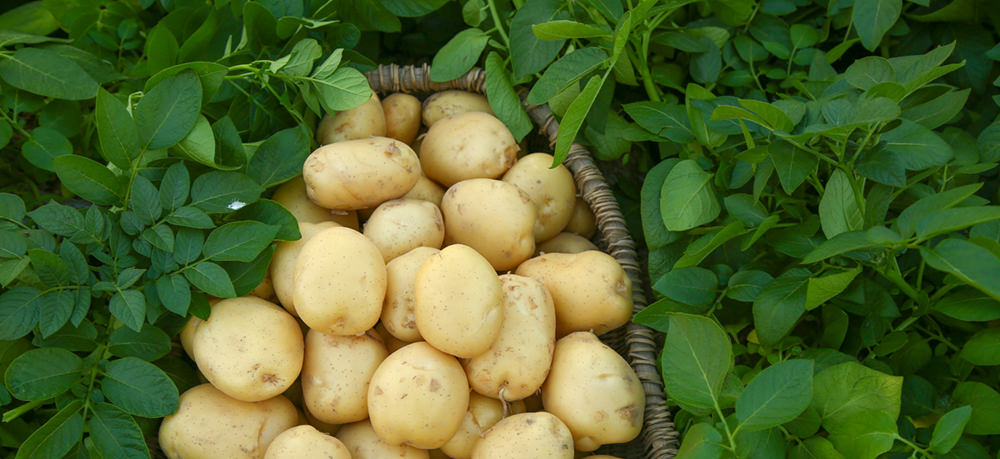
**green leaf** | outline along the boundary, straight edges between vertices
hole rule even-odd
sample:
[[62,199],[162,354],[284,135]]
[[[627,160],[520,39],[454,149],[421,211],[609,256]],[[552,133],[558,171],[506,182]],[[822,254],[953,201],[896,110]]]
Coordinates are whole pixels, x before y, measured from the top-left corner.
[[98,83],[76,63],[49,50],[33,47],[24,47],[0,61],[0,77],[8,84],[19,89],[46,97],[70,100],[83,100],[95,97],[98,89]]
[[752,311],[758,338],[764,346],[773,346],[792,330],[798,320],[805,311],[805,305],[807,297],[808,281],[811,273],[807,269],[795,268],[782,274],[763,287],[754,300]]
[[319,78],[315,76],[310,80],[318,93],[321,105],[328,111],[333,112],[345,110],[356,107],[370,99],[372,93],[367,78],[356,69],[349,67],[341,67],[325,78]]
[[5,373],[5,383],[11,394],[18,399],[27,401],[44,400],[53,398],[67,391],[74,384],[81,379],[84,366],[81,358],[69,351],[61,348],[40,348],[31,350],[22,354],[11,362]]
[[43,294],[34,287],[20,285],[0,294],[0,340],[10,340],[19,338],[31,332],[39,320],[39,310],[41,306]]
[[881,41],[886,32],[895,24],[900,15],[902,8],[902,0],[855,0],[852,12],[852,18],[858,34],[864,47],[870,51],[874,51]]
[[1000,206],[978,206],[974,207],[962,207],[952,208],[935,211],[920,219],[916,225],[916,235],[920,241],[926,240],[938,235],[957,231],[975,225],[1000,219]]
[[790,36],[794,48],[799,49],[809,48],[819,42],[821,33],[814,28],[803,24],[793,24],[790,28]]
[[73,154],[73,147],[69,140],[61,133],[53,129],[46,127],[38,127],[31,131],[31,138],[22,145],[22,155],[33,165],[39,168],[50,172],[54,172],[54,159],[60,156]]
[[176,38],[167,25],[165,21],[161,21],[148,32],[144,48],[144,53],[147,59],[146,66],[150,73],[155,73],[176,63],[179,46]]
[[42,426],[37,429],[22,443],[17,452],[15,459],[62,457],[81,441],[84,428],[84,420],[80,412],[84,406],[83,400],[77,399],[69,402]]
[[977,147],[980,152],[980,159],[985,162],[995,162],[1000,161],[1000,120],[997,120],[982,130],[977,139]]
[[162,207],[167,210],[170,211],[181,207],[187,199],[189,193],[190,183],[190,177],[187,169],[182,161],[178,161],[167,169],[161,181],[159,189],[159,200]]
[[695,140],[694,133],[691,128],[689,119],[685,106],[660,102],[643,101],[624,105],[625,110],[639,126],[656,135],[678,143],[687,143]]
[[743,223],[748,226],[755,226],[759,225],[769,216],[766,209],[751,195],[743,193],[734,193],[724,198],[724,203],[727,211],[734,217]]
[[247,295],[259,285],[267,274],[274,250],[274,246],[272,245],[267,247],[253,260],[249,262],[222,262],[220,264],[230,276],[236,296],[240,296]]
[[237,261],[248,262],[252,260],[267,246],[271,243],[277,232],[277,227],[254,221],[241,221],[228,223],[217,228],[210,233],[205,243],[203,251],[205,259],[220,261]]
[[810,252],[803,258],[802,263],[807,264],[818,262],[834,256],[854,251],[878,247],[887,247],[902,240],[899,235],[883,226],[877,226],[865,231],[855,231],[842,233],[822,243]]
[[657,280],[653,287],[655,291],[667,297],[688,305],[699,306],[710,304],[715,298],[718,280],[716,274],[707,269],[696,267],[686,267],[671,271]]
[[134,458],[139,459],[149,457],[150,453],[138,424],[130,415],[120,408],[112,404],[100,402],[92,405],[92,415],[87,422],[88,431],[96,449],[105,457],[124,458]]
[[957,406],[972,405],[972,413],[964,432],[970,435],[995,435],[1000,434],[1000,395],[996,390],[985,384],[974,381],[959,382],[952,393],[951,406]]
[[237,210],[258,200],[264,190],[255,181],[243,174],[236,172],[228,172],[214,171],[200,175],[193,183],[191,189],[191,205],[207,212],[217,213]]
[[26,253],[28,240],[21,232],[15,231],[4,231],[0,233],[0,257],[7,258],[20,258]]
[[173,146],[186,137],[198,120],[202,99],[202,87],[194,71],[186,70],[163,80],[144,95],[135,108],[134,113],[140,147],[140,151],[161,149]]
[[785,456],[786,444],[783,433],[777,427],[765,430],[759,430],[750,432],[746,431],[735,432],[734,441],[736,445],[736,457],[759,458],[776,458]]
[[902,237],[909,237],[913,235],[916,229],[917,222],[936,211],[951,208],[965,200],[972,195],[982,187],[982,183],[973,183],[923,197],[907,207],[900,214],[894,226]]
[[53,166],[56,173],[63,185],[75,194],[96,204],[105,205],[112,205],[118,203],[123,195],[123,184],[119,177],[114,174],[106,167],[86,157],[75,155],[66,155],[53,158]]
[[742,222],[737,221],[733,221],[721,229],[707,233],[695,240],[686,247],[683,255],[675,263],[673,267],[675,269],[696,265],[700,263],[714,251],[727,242],[745,233],[746,232]]
[[609,31],[596,26],[569,20],[554,20],[532,26],[532,31],[537,38],[548,41],[581,38],[606,37],[610,35]]
[[933,452],[944,454],[949,452],[961,438],[964,429],[970,419],[972,412],[972,407],[968,405],[951,410],[941,417],[935,425],[930,443],[928,449]]
[[806,310],[812,310],[837,296],[846,289],[861,271],[860,266],[847,271],[820,277],[813,277],[809,279],[805,306]]
[[442,82],[457,79],[466,73],[476,64],[489,39],[489,35],[477,28],[470,28],[458,33],[450,40],[435,54],[430,71],[430,80],[436,82]]
[[564,40],[550,41],[544,41],[535,36],[532,30],[533,25],[542,23],[555,19],[568,19],[568,15],[565,11],[561,11],[561,3],[557,0],[527,0],[515,13],[510,23],[510,56],[515,81],[544,69],[551,61],[557,57],[564,43]]
[[986,294],[978,290],[968,287],[955,289],[932,306],[933,309],[949,317],[963,321],[976,322],[985,322],[1000,319],[1000,302]]
[[778,363],[765,369],[750,381],[737,400],[735,407],[736,416],[740,423],[738,428],[743,431],[751,431],[767,429],[793,420],[809,406],[812,399],[812,386],[813,364],[812,360],[793,359]]
[[584,88],[568,107],[559,127],[554,154],[556,164],[561,164],[568,156],[570,148],[600,91],[605,81],[604,77],[593,76],[588,82]]
[[166,309],[180,316],[186,316],[188,308],[191,303],[191,291],[190,286],[181,274],[170,274],[172,275],[160,277],[156,282],[156,291],[160,301]]
[[952,159],[954,155],[950,145],[938,135],[929,129],[917,123],[907,120],[903,120],[899,126],[883,134],[880,138],[880,142],[884,142],[885,149],[898,155],[908,170],[922,170],[935,166],[943,165]]
[[886,414],[895,429],[895,420],[900,412],[903,377],[899,376],[891,376],[872,369],[853,361],[849,361],[829,367],[816,374],[813,384],[813,400],[812,405],[819,413],[827,430],[849,424],[860,415],[876,411]]
[[185,136],[171,148],[171,152],[179,157],[187,159],[215,168],[220,167],[216,161],[216,139],[211,125],[207,119],[203,115],[198,115],[193,126]]
[[448,2],[446,0],[382,0],[382,5],[394,14],[403,17],[416,17],[423,16],[438,9]]
[[146,316],[146,303],[145,298],[142,292],[134,290],[119,290],[111,299],[109,303],[110,312],[116,318],[130,328],[137,331],[141,329]]
[[721,434],[710,424],[702,422],[691,426],[684,435],[682,443],[677,453],[678,457],[690,459],[714,459],[724,457],[725,450],[723,446],[723,440]]
[[[157,72],[147,80],[144,85],[144,91],[149,91],[154,87],[164,80],[187,70],[193,71],[197,76],[200,82],[202,89],[202,100],[203,104],[208,102],[218,91],[222,85],[229,70],[227,66],[214,62],[187,62],[171,66]],[[184,44],[192,43],[189,38]]]
[[214,263],[205,261],[197,264],[183,272],[186,279],[197,288],[211,295],[222,298],[230,298],[235,296],[235,292],[229,275],[218,265]]
[[644,237],[647,247],[651,250],[659,249],[676,240],[679,235],[667,229],[660,215],[660,197],[663,184],[672,168],[677,164],[678,159],[672,158],[661,162],[647,172],[643,181],[641,189],[640,210]]
[[191,228],[197,228],[202,229],[213,228],[215,225],[211,218],[201,210],[193,207],[186,206],[177,209],[166,217],[166,222],[174,225]]
[[0,193],[0,218],[4,218],[18,222],[22,221],[26,213],[25,205],[22,199],[16,195],[8,193]]
[[305,38],[297,41],[289,54],[272,62],[269,67],[270,71],[280,74],[296,76],[307,76],[313,69],[314,62],[323,54],[323,50],[317,41],[311,38]]
[[737,271],[732,275],[729,280],[726,291],[726,296],[737,301],[748,302],[753,302],[756,298],[763,287],[773,280],[773,276],[763,271],[755,270]]
[[739,99],[739,103],[743,106],[758,115],[772,128],[779,131],[790,132],[794,127],[794,123],[785,112],[775,106],[768,103],[750,99]]
[[180,264],[187,264],[196,260],[202,251],[205,239],[204,232],[185,228],[178,231],[174,246],[173,257],[174,261]]
[[70,284],[70,274],[69,269],[65,262],[57,255],[44,249],[29,249],[28,254],[31,259],[32,266],[42,283],[49,287],[56,287]]
[[100,151],[104,159],[124,170],[129,170],[132,160],[138,156],[138,136],[135,124],[124,103],[103,89],[99,89],[96,100],[95,113],[95,118],[100,144]]
[[37,225],[45,230],[60,236],[72,236],[76,233],[84,230],[84,217],[74,208],[51,201],[27,213]]
[[832,443],[824,437],[814,436],[805,440],[791,449],[788,456],[789,459],[844,459],[844,457],[840,452],[836,450]]
[[770,158],[778,175],[782,187],[787,194],[791,194],[804,182],[807,177],[817,169],[820,160],[809,153],[784,142],[777,142],[769,145]]
[[896,420],[888,413],[872,409],[853,413],[831,430],[829,438],[838,451],[842,453],[845,457],[861,459],[876,459],[891,449],[897,435]]
[[964,240],[956,239],[945,239],[933,249],[921,247],[920,251],[923,258],[931,267],[955,276],[967,284],[976,288],[988,294],[994,298],[1000,300],[1000,285],[996,281],[1000,275],[1000,259],[995,254],[980,246]]
[[162,213],[162,206],[159,197],[159,193],[156,187],[147,179],[141,175],[137,175],[132,182],[132,186],[129,196],[129,207],[144,225],[149,225],[157,221]]
[[996,328],[988,328],[980,331],[973,335],[966,343],[958,355],[974,365],[981,366],[1000,365],[1000,329]]
[[486,94],[492,110],[496,115],[510,130],[516,140],[521,141],[534,127],[511,83],[502,59],[497,52],[489,52],[485,64],[486,73],[485,82]]
[[171,349],[170,336],[160,329],[152,325],[145,325],[138,331],[125,327],[116,330],[110,334],[108,350],[112,355],[123,357],[136,357],[148,361],[154,361],[166,355]]
[[268,188],[286,181],[302,173],[302,167],[305,160],[310,154],[310,140],[307,132],[300,126],[279,131],[265,140],[258,148],[248,163],[246,170],[247,175],[258,183],[261,187]]
[[861,230],[864,224],[864,219],[854,193],[850,178],[842,170],[837,169],[832,174],[827,183],[819,203],[818,211],[824,234],[828,239],[845,232]]
[[661,357],[661,363],[665,388],[670,397],[688,410],[697,413],[707,413],[714,407],[723,383],[733,364],[732,348],[728,337],[721,327],[711,319],[700,316],[677,313],[671,313],[663,351]]
[[710,222],[717,218],[721,211],[721,207],[716,197],[712,182],[712,174],[705,172],[694,160],[682,160],[673,167],[667,177],[662,188],[660,205],[661,217],[667,229],[671,231],[684,231]]
[[255,220],[278,228],[277,234],[273,237],[277,240],[286,241],[295,241],[301,238],[298,223],[294,215],[280,204],[274,201],[266,199],[261,199],[254,203],[241,209],[235,213],[234,218],[241,220]]
[[539,104],[544,103],[570,86],[576,84],[584,77],[599,68],[607,61],[608,55],[603,49],[594,47],[585,47],[576,50],[562,57],[546,68],[539,79],[532,87],[526,99],[528,104]]
[[104,379],[102,383],[102,389],[108,400],[130,414],[145,417],[162,417],[175,413],[179,407],[179,398],[177,389],[167,375],[155,365],[134,357],[125,357],[108,363]]
[[851,86],[866,91],[884,82],[893,82],[895,78],[895,72],[889,61],[884,58],[876,56],[869,56],[857,60],[848,67],[844,74],[845,79]]
[[40,299],[39,308],[39,326],[40,336],[43,338],[49,337],[63,327],[70,319],[74,309],[75,296],[72,291],[64,290],[59,291],[53,291],[46,294]]

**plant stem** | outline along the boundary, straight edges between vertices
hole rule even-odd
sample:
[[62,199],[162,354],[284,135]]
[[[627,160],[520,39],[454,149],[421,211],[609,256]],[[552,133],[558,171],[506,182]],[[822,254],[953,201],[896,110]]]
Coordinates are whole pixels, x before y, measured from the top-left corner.
[[36,400],[24,404],[19,406],[4,413],[2,419],[6,423],[12,421],[16,419],[25,413],[34,409],[44,404],[47,400]]
[[499,13],[496,7],[494,0],[487,0],[488,6],[495,26],[503,41],[505,45],[509,51],[510,45],[510,40],[504,28],[503,24],[500,19]]

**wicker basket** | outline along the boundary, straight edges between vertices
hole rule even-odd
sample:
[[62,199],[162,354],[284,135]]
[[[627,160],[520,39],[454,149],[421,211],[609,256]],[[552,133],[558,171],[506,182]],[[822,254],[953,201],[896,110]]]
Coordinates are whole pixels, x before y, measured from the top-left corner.
[[[647,327],[631,323],[602,336],[602,340],[624,356],[639,376],[646,393],[646,404],[643,431],[637,439],[627,444],[606,446],[598,452],[630,459],[647,458],[673,458],[677,451],[677,436],[666,402],[662,381],[656,367],[657,347],[654,338],[655,332]],[[646,307],[641,271],[634,243],[626,227],[625,221],[609,186],[585,147],[574,143],[564,164],[570,169],[583,198],[595,213],[598,233],[595,237],[597,243],[623,266],[633,283],[633,314]],[[428,65],[413,66],[384,65],[366,74],[372,89],[382,95],[398,92],[424,94],[451,89],[460,89],[484,94],[485,71],[474,69],[459,79],[447,82],[430,82]],[[530,117],[548,141],[549,148],[554,149],[558,127],[558,123],[547,105],[525,106]]]

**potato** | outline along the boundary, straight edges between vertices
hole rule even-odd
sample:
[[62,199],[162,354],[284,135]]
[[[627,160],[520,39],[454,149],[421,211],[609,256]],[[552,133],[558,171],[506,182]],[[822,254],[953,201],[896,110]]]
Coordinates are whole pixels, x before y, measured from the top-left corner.
[[434,204],[440,207],[445,190],[431,180],[422,175],[412,189],[403,196],[402,198],[423,200]]
[[403,341],[397,338],[388,332],[382,321],[376,325],[375,330],[382,339],[389,354],[390,354],[411,343],[412,342]]
[[533,232],[536,242],[545,241],[559,234],[565,227],[572,217],[576,199],[576,189],[572,174],[564,165],[551,168],[554,159],[551,155],[543,153],[533,153],[520,158],[503,177],[503,181],[514,184],[527,194],[536,207],[537,217]]
[[299,223],[301,238],[296,241],[278,241],[272,258],[269,270],[274,290],[279,303],[291,314],[298,316],[294,306],[294,298],[293,293],[295,264],[302,249],[308,240],[323,230],[341,226],[334,222],[308,223]]
[[432,94],[424,101],[422,109],[422,122],[429,128],[438,121],[444,118],[466,112],[481,112],[494,114],[486,97],[482,95],[462,90],[447,90]]
[[386,120],[382,105],[377,95],[373,92],[368,101],[354,108],[342,111],[333,116],[329,114],[325,115],[318,126],[316,136],[317,142],[322,145],[349,140],[363,139],[375,136],[385,136],[387,131]]
[[373,137],[365,139],[346,141],[322,146],[311,153],[303,164],[303,177],[308,198],[318,205],[329,209],[342,210],[354,210],[375,207],[385,201],[401,197],[413,187],[420,176],[419,161],[411,148],[398,140],[382,137]]
[[180,336],[182,347],[187,355],[193,359],[194,357],[194,336],[198,328],[203,322],[200,318],[192,315],[185,324],[181,331]]
[[631,280],[613,257],[601,251],[587,251],[575,254],[550,253],[527,260],[517,268],[516,274],[532,277],[542,281],[553,297],[556,313],[556,336],[560,337],[572,332],[590,330],[599,335],[624,325],[630,320],[632,312]]
[[180,405],[177,412],[163,419],[159,429],[159,445],[166,458],[203,458],[207,459],[224,458],[262,458],[272,440],[282,432],[296,425],[299,416],[293,404],[281,396],[258,402],[247,402],[233,399],[209,384],[202,384],[189,389],[180,396]]
[[497,272],[513,269],[523,261],[531,257],[535,249],[535,241],[532,233],[536,218],[536,209],[528,197],[513,184],[491,179],[470,179],[454,185],[445,194],[441,207],[445,222],[445,244],[459,243],[470,246],[484,256]]
[[296,219],[300,223],[318,223],[328,221],[332,221],[349,228],[359,230],[358,217],[355,211],[335,211],[318,206],[308,198],[304,179],[300,175],[277,187],[271,199],[285,207]]
[[642,427],[645,404],[645,393],[637,375],[624,359],[590,332],[575,332],[557,341],[551,371],[541,391],[544,408],[560,418],[571,431],[577,449],[581,451],[593,451],[605,444],[628,442],[638,436]]
[[482,435],[486,431],[499,421],[504,418],[508,410],[512,413],[523,413],[525,410],[522,402],[514,402],[514,406],[505,409],[502,401],[480,395],[474,392],[470,394],[469,408],[457,433],[444,445],[439,449],[449,457],[455,459],[467,459],[471,457],[473,447]]
[[502,122],[490,114],[478,112],[467,112],[446,118],[434,124],[428,132],[420,146],[420,161],[423,172],[429,178],[445,186],[450,186],[460,181],[475,178],[497,178],[504,174],[515,162],[519,147],[510,132]]
[[278,435],[269,445],[265,455],[265,459],[306,458],[351,459],[351,455],[346,446],[339,440],[327,434],[320,432],[310,425],[300,425],[291,428]]
[[467,245],[454,244],[427,258],[417,271],[414,282],[414,313],[418,330],[422,338],[437,349],[462,358],[474,357],[486,351],[499,334],[503,318],[502,296],[499,278],[485,258]]
[[440,251],[436,248],[424,247],[418,247],[406,253],[395,258],[386,265],[387,277],[387,287],[381,315],[381,323],[387,332],[397,339],[407,342],[414,342],[422,339],[416,323],[414,312],[414,284],[417,271],[426,259]]
[[423,342],[418,342],[407,345],[386,358],[378,368],[372,378],[368,394],[368,408],[372,426],[379,437],[391,444],[404,444],[424,449],[440,448],[458,431],[469,405],[469,387],[462,367],[455,358],[440,351]]
[[364,228],[364,234],[378,247],[386,263],[418,247],[440,248],[444,239],[445,228],[441,212],[437,206],[427,201],[408,199],[394,199],[381,204],[366,222]]
[[386,289],[386,269],[381,254],[373,243],[361,234],[348,228],[337,227],[323,230],[307,241],[296,261],[294,272],[293,298],[296,310],[300,318],[312,329],[335,335],[353,335],[362,333],[374,327],[379,318]]
[[574,206],[573,214],[570,220],[564,230],[570,232],[580,235],[588,239],[593,237],[596,231],[596,227],[595,216],[587,203],[582,198],[578,197]]
[[[273,284],[271,280],[269,275],[265,275],[260,284],[251,291],[249,295],[255,296],[262,299],[269,300],[274,296]],[[273,260],[273,254],[272,257]]]
[[244,401],[253,402],[269,399],[282,393],[298,378],[302,365],[304,344],[301,331],[296,320],[282,308],[265,300],[250,296],[222,300],[212,307],[210,317],[198,326],[193,342],[195,362],[202,373],[214,386],[231,397]]
[[477,393],[502,400],[521,400],[534,394],[542,385],[548,373],[555,345],[555,312],[552,297],[540,281],[531,278],[510,274],[500,276],[504,314],[500,334],[487,351],[464,362],[470,385]]
[[305,347],[306,351],[302,374],[302,384],[305,406],[316,419],[329,424],[343,424],[362,420],[368,417],[367,404],[367,391],[372,376],[375,370],[388,354],[382,340],[374,330],[370,330],[364,334],[356,336],[346,336],[330,335],[312,330],[306,336]]
[[537,251],[536,255],[551,253],[564,253],[571,254],[578,253],[589,250],[599,250],[599,248],[589,240],[575,233],[564,232],[536,246]]
[[475,446],[472,452],[471,459],[546,459],[550,458],[569,459],[574,458],[574,448],[573,439],[567,426],[557,417],[547,412],[520,413],[506,418],[495,424]]
[[386,123],[386,136],[403,142],[410,145],[416,137],[421,123],[421,101],[412,95],[401,93],[395,93],[385,98],[382,102],[382,106]]
[[378,436],[374,430],[369,420],[365,420],[343,426],[337,433],[337,438],[341,440],[349,450],[353,459],[384,459],[388,458],[415,459],[430,459],[427,451],[404,445],[395,445],[387,442]]

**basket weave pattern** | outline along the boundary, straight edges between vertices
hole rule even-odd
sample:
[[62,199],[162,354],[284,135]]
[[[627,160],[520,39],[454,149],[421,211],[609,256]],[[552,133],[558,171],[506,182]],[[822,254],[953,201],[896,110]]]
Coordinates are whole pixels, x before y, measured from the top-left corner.
[[[621,329],[602,335],[602,340],[624,356],[639,376],[646,394],[646,404],[643,430],[639,438],[627,444],[603,448],[599,451],[628,458],[673,458],[677,451],[677,435],[667,406],[662,381],[656,367],[657,349],[653,330],[641,325],[630,323]],[[573,175],[582,197],[594,212],[601,246],[623,266],[633,285],[633,314],[643,309],[647,304],[642,283],[642,273],[634,243],[627,229],[624,218],[609,186],[586,148],[574,142],[564,163]],[[485,72],[481,69],[473,69],[461,78],[447,82],[432,82],[429,77],[429,66],[400,66],[393,64],[380,66],[366,75],[374,92],[384,95],[396,92],[424,94],[451,89],[459,89],[484,94]],[[559,125],[547,105],[526,106],[529,116],[549,142],[550,148],[554,149]]]

